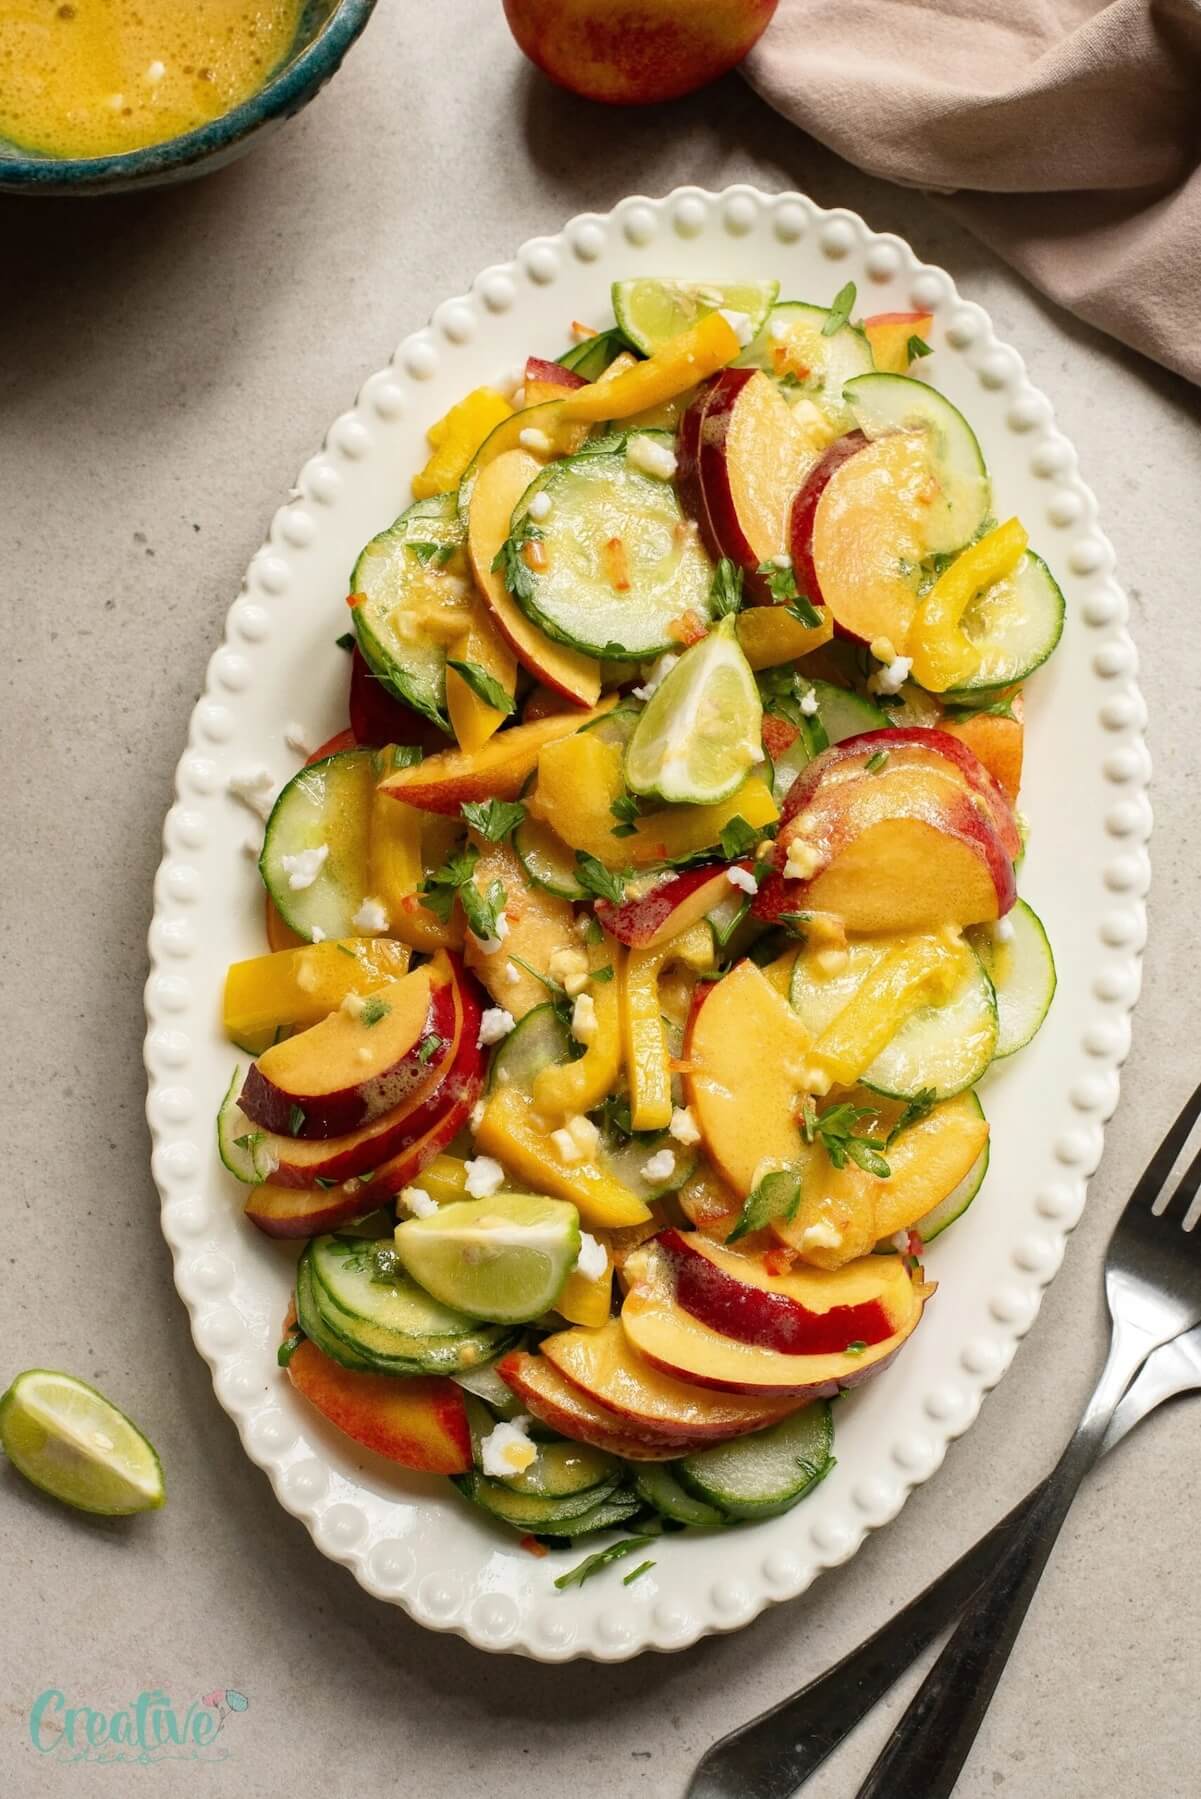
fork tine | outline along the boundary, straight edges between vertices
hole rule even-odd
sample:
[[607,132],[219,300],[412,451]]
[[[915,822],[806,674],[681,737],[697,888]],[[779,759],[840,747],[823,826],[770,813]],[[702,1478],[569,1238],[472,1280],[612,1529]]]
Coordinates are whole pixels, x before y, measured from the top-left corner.
[[[1182,1108],[1173,1125],[1150,1160],[1129,1201],[1130,1209],[1140,1207],[1150,1210],[1154,1207],[1177,1159],[1201,1114],[1201,1084],[1199,1084]],[[1193,1173],[1195,1162],[1182,1179],[1180,1191]],[[1192,1189],[1195,1194],[1197,1182]]]
[[1170,1198],[1161,1216],[1165,1216],[1170,1212],[1179,1212],[1182,1220],[1186,1217],[1201,1185],[1201,1150],[1198,1150],[1180,1180]]

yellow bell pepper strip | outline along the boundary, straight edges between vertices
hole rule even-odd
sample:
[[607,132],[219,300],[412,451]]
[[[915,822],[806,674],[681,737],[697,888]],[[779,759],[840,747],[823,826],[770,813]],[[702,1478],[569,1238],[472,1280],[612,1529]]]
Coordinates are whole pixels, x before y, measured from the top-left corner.
[[410,1184],[421,1188],[438,1205],[454,1203],[469,1197],[466,1184],[467,1176],[466,1162],[462,1158],[441,1153],[417,1175]]
[[822,1076],[828,1085],[850,1086],[865,1072],[913,1012],[920,1008],[945,1003],[970,969],[972,952],[955,933],[904,937],[878,962],[815,1042],[809,1058],[810,1073]]
[[233,963],[227,972],[224,995],[224,1027],[228,1036],[251,1054],[260,1054],[282,1032],[311,1027],[336,1010],[351,990],[365,996],[407,972],[411,955],[407,946],[385,938],[355,939],[304,945]]
[[536,1110],[532,1101],[514,1087],[502,1087],[491,1093],[475,1136],[477,1150],[498,1159],[531,1190],[567,1200],[576,1205],[583,1223],[590,1229],[607,1229],[640,1223],[650,1215],[647,1205],[613,1176],[597,1157],[587,1156],[569,1163],[563,1160],[550,1140],[547,1122]]
[[500,422],[512,415],[514,409],[500,393],[486,386],[472,391],[429,428],[427,436],[433,452],[421,472],[412,478],[412,492],[416,500],[432,497],[456,489],[463,473],[482,444]]
[[943,692],[967,681],[980,663],[980,653],[961,629],[961,619],[976,595],[1014,572],[1029,545],[1026,531],[1016,518],[1012,518],[963,551],[943,573],[918,607],[907,635],[914,679],[930,692]]
[[[390,922],[401,910],[405,899],[416,891],[423,877],[421,846],[421,814],[414,808],[397,804],[377,791],[372,795],[369,837],[368,893],[380,901]],[[390,766],[390,759],[386,750],[381,757],[381,766]]]
[[621,1064],[622,1046],[620,987],[625,956],[623,946],[606,936],[589,950],[593,971],[606,967],[612,970],[607,981],[590,983],[585,991],[595,1010],[595,1031],[582,1056],[573,1062],[550,1065],[540,1070],[533,1083],[533,1099],[538,1111],[557,1125],[569,1117],[588,1112],[601,1103],[615,1085]]
[[[445,682],[448,715],[460,748],[467,753],[479,751],[514,709],[517,665],[516,657],[497,629],[482,598],[473,594],[470,604],[470,620],[467,631],[449,646]],[[501,710],[488,703],[450,663],[454,662],[474,666],[498,685],[509,701],[508,709]]]
[[606,1323],[610,1315],[613,1271],[612,1257],[609,1257],[605,1274],[598,1279],[589,1279],[577,1271],[570,1273],[554,1307],[570,1324],[592,1327],[598,1327]]
[[631,951],[627,957],[620,985],[622,1032],[629,1091],[631,1126],[635,1131],[664,1130],[670,1122],[673,1111],[668,1047],[660,1009],[659,976],[669,962],[682,962],[698,971],[713,967],[714,951],[712,932],[704,919],[665,944],[652,948]]
[[610,867],[648,868],[666,861],[684,860],[717,846],[722,828],[738,815],[757,830],[775,821],[779,811],[764,780],[750,773],[731,797],[714,805],[678,805],[638,818],[632,835],[614,838],[612,804],[624,791],[622,750],[618,745],[602,742],[596,732],[584,732],[547,745],[539,752],[537,785],[526,801],[530,813],[546,822],[572,850],[588,852]]
[[734,360],[742,351],[738,336],[718,310],[702,317],[694,326],[674,337],[650,357],[607,382],[599,381],[571,392],[563,402],[564,419],[593,422],[626,418],[667,402]]
[[828,609],[822,609],[820,623],[814,627],[806,626],[782,605],[748,606],[737,615],[736,630],[739,644],[752,670],[758,671],[805,655],[829,642],[833,635],[833,619]]

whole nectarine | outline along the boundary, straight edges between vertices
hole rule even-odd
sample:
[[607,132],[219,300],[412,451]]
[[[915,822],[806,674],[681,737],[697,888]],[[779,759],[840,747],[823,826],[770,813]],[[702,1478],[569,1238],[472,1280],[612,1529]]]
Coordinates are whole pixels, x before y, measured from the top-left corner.
[[647,104],[679,97],[707,84],[739,63],[764,31],[776,9],[776,0],[647,0],[504,0],[505,14],[516,41],[525,54],[557,84],[584,97],[612,104]]

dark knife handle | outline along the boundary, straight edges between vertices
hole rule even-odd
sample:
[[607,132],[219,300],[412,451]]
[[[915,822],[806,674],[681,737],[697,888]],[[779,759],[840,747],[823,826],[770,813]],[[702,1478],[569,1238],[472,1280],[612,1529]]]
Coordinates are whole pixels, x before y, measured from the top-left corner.
[[883,1697],[918,1656],[957,1618],[981,1583],[993,1573],[1042,1488],[1035,1489],[970,1550],[874,1634],[824,1674],[768,1712],[727,1734],[702,1757],[687,1790],[686,1799],[788,1799]]

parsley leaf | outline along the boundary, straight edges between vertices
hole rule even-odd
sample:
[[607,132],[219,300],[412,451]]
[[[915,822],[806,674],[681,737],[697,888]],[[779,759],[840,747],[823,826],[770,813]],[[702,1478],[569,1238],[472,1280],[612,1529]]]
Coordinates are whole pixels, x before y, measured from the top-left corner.
[[847,323],[856,300],[857,290],[854,282],[847,282],[839,291],[832,302],[827,318],[822,327],[822,336],[831,337]]
[[454,557],[456,546],[452,543],[439,543],[431,541],[408,540],[406,546],[418,559],[423,566],[443,567]]
[[303,1109],[297,1104],[292,1104],[289,1113],[289,1134],[294,1137],[298,1136],[305,1123],[306,1115]]
[[866,1341],[862,1340],[855,1340],[845,1346],[844,1354],[851,1356],[858,1356],[864,1353],[867,1346]]
[[554,1583],[556,1589],[562,1591],[572,1586],[580,1585],[594,1574],[599,1572],[610,1564],[647,1545],[655,1540],[654,1535],[649,1533],[622,1540],[588,1557],[569,1572],[557,1578]]
[[611,964],[590,970],[589,981],[596,984],[606,984],[614,978],[614,970]]
[[339,1184],[336,1180],[326,1177],[316,1176],[316,1183],[317,1187],[324,1190],[329,1190],[335,1187]]
[[461,807],[462,816],[480,835],[490,842],[499,842],[509,835],[526,817],[526,807],[519,802],[510,802],[491,798],[486,801],[464,803]]
[[744,1203],[742,1210],[725,1242],[732,1243],[744,1236],[762,1228],[774,1219],[780,1217],[790,1220],[795,1217],[801,1198],[800,1175],[798,1168],[790,1167],[769,1172],[760,1179]]
[[531,976],[547,988],[557,999],[566,1000],[567,996],[565,988],[551,976],[538,970],[519,955],[514,953],[509,956],[510,960],[522,968]]
[[394,770],[418,765],[424,760],[424,750],[417,744],[395,744],[390,747],[390,758],[391,766]]
[[280,1367],[286,1368],[300,1345],[305,1339],[305,1333],[298,1325],[294,1325],[280,1344],[277,1350],[277,1362]]
[[923,1087],[907,1102],[904,1110],[888,1134],[886,1147],[890,1146],[901,1133],[927,1116],[937,1102],[937,1094],[933,1088]]
[[535,589],[535,577],[525,558],[524,551],[529,543],[542,540],[544,533],[526,514],[497,551],[491,566],[492,572],[500,573],[506,588],[518,601],[532,599]]
[[775,603],[785,605],[790,614],[809,629],[821,624],[821,616],[806,596],[802,595],[797,588],[794,570],[790,560],[786,566],[780,566],[773,559],[762,563],[758,566],[757,573],[763,576]]
[[723,557],[717,563],[710,591],[711,606],[714,618],[720,618],[739,611],[743,603],[743,572],[729,558]]
[[632,875],[633,870],[617,871],[610,870],[597,858],[586,852],[577,851],[575,857],[575,871],[578,882],[589,892],[614,904],[621,904],[625,897],[625,883]]
[[836,1103],[819,1114],[814,1100],[810,1097],[805,1100],[802,1115],[802,1125],[806,1141],[811,1144],[820,1141],[834,1167],[841,1170],[850,1159],[866,1172],[882,1179],[890,1178],[891,1168],[880,1152],[886,1148],[888,1140],[855,1134],[856,1127],[863,1119],[875,1116],[871,1109],[858,1107],[849,1102]]
[[932,346],[919,335],[913,334],[907,339],[907,353],[911,362],[932,354]]
[[460,889],[460,897],[469,928],[478,939],[485,941],[497,941],[499,936],[497,927],[499,915],[504,911],[506,900],[506,891],[499,879],[494,879],[483,894],[473,880],[466,882]]
[[758,841],[760,833],[754,828],[739,814],[730,819],[722,828],[719,834],[719,842],[723,856],[729,861],[736,861],[745,856]]
[[356,646],[356,638],[354,632],[346,632],[335,638],[336,647],[348,652],[352,652]]
[[480,701],[504,716],[508,716],[515,711],[516,702],[503,686],[478,663],[448,658],[446,667],[455,671]]
[[649,1559],[644,1561],[637,1567],[623,1578],[622,1586],[629,1586],[656,1565],[655,1561]]
[[612,835],[622,837],[636,834],[637,824],[641,809],[641,803],[638,797],[626,791],[620,794],[611,804],[610,811],[619,822],[612,828]]
[[462,851],[451,856],[443,866],[427,875],[419,889],[424,906],[444,924],[449,921],[456,896],[471,880],[479,852],[475,845],[467,844]]
[[1006,697],[988,702],[988,694],[982,694],[980,704],[974,705],[969,701],[946,706],[944,715],[946,719],[955,722],[978,716],[994,716],[1015,719],[1011,698]]
[[871,775],[880,772],[885,766],[889,759],[889,752],[885,750],[879,750],[871,755],[864,765],[864,773]]
[[359,1020],[365,1026],[370,1028],[387,1016],[391,1009],[390,1005],[377,996],[371,996],[365,1000],[359,1014]]
[[417,1054],[417,1062],[424,1066],[445,1047],[446,1040],[436,1033],[432,1033],[421,1041]]

